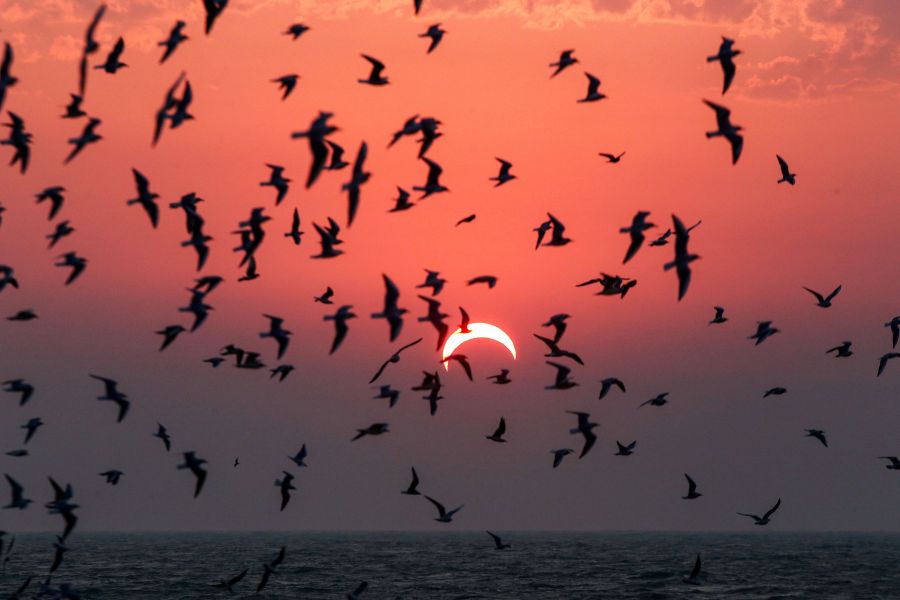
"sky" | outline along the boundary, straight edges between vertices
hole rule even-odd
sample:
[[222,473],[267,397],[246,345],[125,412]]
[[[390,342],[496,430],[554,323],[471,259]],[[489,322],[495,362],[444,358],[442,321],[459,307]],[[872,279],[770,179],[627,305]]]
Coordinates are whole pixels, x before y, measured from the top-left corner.
[[[34,162],[26,174],[0,169],[0,263],[14,267],[21,287],[0,292],[0,313],[33,308],[41,318],[28,323],[0,321],[0,380],[24,378],[37,387],[32,401],[20,409],[13,394],[0,393],[2,451],[20,448],[27,419],[44,419],[24,458],[0,457],[0,464],[37,503],[51,499],[47,476],[74,485],[83,530],[423,530],[441,527],[426,500],[399,495],[415,466],[424,492],[461,510],[450,528],[506,530],[758,530],[735,511],[759,513],[783,498],[771,530],[900,530],[900,479],[876,457],[900,454],[900,363],[875,378],[877,358],[892,348],[885,322],[900,313],[897,158],[900,153],[900,15],[891,1],[427,0],[416,18],[408,1],[232,1],[209,36],[203,35],[201,2],[139,0],[111,2],[98,31],[100,63],[121,34],[128,67],[113,75],[91,70],[85,105],[104,139],[64,167],[70,139],[84,124],[58,118],[76,84],[81,35],[97,4],[80,0],[0,1],[0,40],[13,44],[18,81],[3,107],[22,115],[34,137]],[[481,340],[464,345],[476,382],[451,367],[437,416],[411,387],[440,364],[418,289],[428,268],[449,280],[439,299],[455,324],[458,307],[509,332],[519,352],[515,361],[496,343]],[[360,209],[336,260],[310,260],[319,246],[311,223],[345,219],[347,170],[324,174],[309,191],[301,187],[311,160],[305,141],[290,139],[322,110],[334,112],[335,140],[353,156],[362,140],[370,147]],[[227,279],[208,299],[215,308],[205,325],[159,352],[159,328],[189,321],[181,312],[196,272],[181,213],[164,207],[190,191],[200,195],[212,254],[202,273]],[[675,273],[661,269],[674,250],[646,247],[622,266],[628,239],[617,232],[645,209],[661,234],[675,213],[687,223],[703,222],[691,235],[694,281],[679,303]],[[443,134],[430,151],[449,189],[403,213],[389,214],[397,188],[423,184],[427,172],[410,137],[387,149],[391,134],[414,114],[440,118]],[[281,316],[294,335],[284,360],[297,368],[282,384],[266,373],[202,363],[228,342],[262,352],[266,364],[277,365],[263,313]],[[554,376],[533,333],[555,312],[572,315],[561,345],[585,359],[573,368],[574,390],[544,390]],[[241,283],[233,231],[255,206],[273,217],[258,256],[260,279]],[[194,88],[193,120],[151,146],[154,113],[182,70]],[[716,125],[704,98],[727,105],[746,136],[744,154],[732,167],[726,142],[703,136]],[[33,195],[53,184],[68,189],[61,215],[77,230],[51,251],[45,246],[53,225]],[[600,426],[594,450],[551,469],[551,449],[580,446],[569,410],[587,411]],[[381,308],[384,272],[397,283],[407,315],[401,338],[390,344],[386,323],[368,317]],[[36,505],[25,511],[0,511],[0,530],[57,530],[59,519]],[[163,207],[158,230],[127,199],[134,197],[131,167],[146,174]],[[425,337],[380,379],[402,391],[392,410],[367,381],[396,346]],[[573,286],[604,271],[638,279],[624,301]],[[737,40],[737,76],[723,99],[719,65],[706,63],[724,35]],[[571,245],[534,249],[534,232],[549,210],[565,224]],[[133,403],[121,425],[89,373],[115,378]],[[321,317],[344,303],[358,314],[341,349],[328,356],[333,330]],[[210,461],[207,487],[195,501],[191,475],[174,469],[187,449]],[[284,203],[276,208],[265,163],[282,164],[294,183]],[[54,259],[70,249],[90,260],[84,275],[70,287]],[[181,18],[190,37],[163,66],[156,45]],[[392,83],[381,88],[359,85],[369,70],[360,52],[381,58]],[[283,513],[273,481],[285,470],[295,473],[298,490]],[[432,55],[417,34],[438,21],[449,32]],[[771,320],[782,332],[757,347],[748,338],[760,320]],[[586,71],[600,77],[607,100],[585,105]],[[581,62],[551,80],[548,64],[570,48]],[[516,180],[494,189],[495,156],[511,161]],[[390,434],[349,443],[356,430],[375,422],[389,422]],[[296,206],[306,234],[299,248],[283,237]],[[300,73],[298,89],[284,102],[271,78]],[[802,287],[826,292],[841,284],[844,290],[826,311]],[[622,378],[628,391],[597,399],[601,378]],[[797,174],[797,186],[778,185],[778,152]],[[485,441],[502,415],[508,424],[506,445]],[[703,498],[683,502],[685,471],[697,481]],[[837,361],[824,351],[852,339],[854,356]],[[298,469],[285,458],[307,443],[309,468]],[[295,43],[280,32],[301,20],[312,28]],[[160,421],[174,438],[171,454],[152,435]],[[615,441],[638,441],[634,456],[614,457]],[[514,383],[497,387],[484,379],[506,367]],[[464,285],[468,278],[497,275],[497,288]],[[803,436],[807,427],[826,430],[829,448]],[[335,307],[312,302],[328,285],[335,289]],[[126,473],[116,488],[97,475],[110,468]],[[726,324],[707,326],[715,305],[726,306]],[[667,391],[670,403],[659,409],[638,404]],[[608,165],[597,152],[624,152],[621,163]],[[777,385],[789,393],[764,399],[762,392]],[[455,221],[474,212],[476,221],[454,228]]]

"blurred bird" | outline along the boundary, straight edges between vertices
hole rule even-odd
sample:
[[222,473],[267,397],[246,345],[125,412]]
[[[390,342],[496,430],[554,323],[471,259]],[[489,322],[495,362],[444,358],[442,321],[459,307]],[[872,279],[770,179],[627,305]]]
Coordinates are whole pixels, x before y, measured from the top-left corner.
[[715,317],[707,324],[720,324],[725,322],[729,319],[724,316],[725,308],[718,306],[714,306],[715,313]]
[[293,456],[288,457],[293,463],[299,467],[307,467],[305,461],[307,454],[306,444],[302,444],[301,449]]
[[635,255],[642,245],[645,239],[644,232],[649,229],[655,227],[656,225],[647,221],[650,211],[638,211],[633,218],[630,226],[620,228],[619,232],[623,234],[629,234],[630,238],[630,244],[628,248],[624,259],[623,264],[627,263]]
[[21,426],[21,428],[26,430],[26,435],[23,444],[27,444],[31,439],[39,428],[44,425],[43,421],[39,418],[31,418],[26,424]]
[[748,337],[748,339],[756,339],[755,345],[758,345],[776,333],[780,332],[780,330],[771,326],[772,322],[770,321],[762,321],[758,323],[756,333]]
[[493,539],[495,546],[495,550],[503,550],[511,547],[511,545],[507,543],[503,543],[501,537],[489,531],[486,531],[491,537]]
[[416,471],[413,466],[411,469],[412,474],[412,478],[410,484],[405,490],[401,491],[401,494],[406,495],[421,495],[417,488],[420,482],[419,478]]
[[271,80],[271,82],[279,84],[279,90],[283,91],[282,97],[282,101],[286,100],[296,87],[300,77],[298,74],[287,74]]
[[166,429],[163,425],[158,423],[158,427],[157,432],[153,433],[153,437],[159,438],[163,443],[165,447],[167,452],[171,450],[171,439]]
[[688,490],[686,495],[681,498],[683,499],[690,500],[697,499],[703,495],[697,491],[697,485],[695,482],[688,474],[684,473],[684,477],[686,478],[688,485]]
[[570,429],[570,434],[579,434],[583,436],[584,442],[581,452],[579,455],[579,459],[583,458],[590,450],[597,441],[597,437],[592,430],[600,425],[590,421],[590,414],[585,412],[569,411],[565,412],[577,416],[577,427]]
[[183,452],[184,463],[177,466],[177,469],[187,469],[195,476],[195,488],[193,497],[196,498],[201,492],[207,476],[207,471],[201,466],[208,462],[201,458],[197,457],[195,451]]
[[545,389],[552,389],[565,390],[576,386],[579,384],[568,378],[571,371],[570,367],[551,361],[544,361],[549,365],[556,369],[556,376],[553,384],[545,387]]
[[129,66],[121,61],[121,56],[125,48],[124,38],[119,37],[113,48],[108,55],[106,60],[103,64],[93,67],[96,69],[103,70],[107,73],[114,74],[120,69]]
[[359,439],[365,436],[376,436],[381,435],[389,431],[387,423],[375,423],[364,429],[357,429],[357,435],[351,439],[351,442]]
[[393,408],[397,402],[399,397],[399,391],[394,389],[389,385],[380,386],[378,395],[374,396],[373,399],[389,399],[389,408]]
[[609,377],[611,378],[606,378],[601,381],[601,388],[598,399],[601,400],[607,395],[612,388],[614,386],[618,387],[623,393],[626,393],[625,385],[622,381],[614,377]]
[[64,285],[69,285],[77,279],[86,268],[87,263],[87,259],[80,257],[75,252],[69,252],[59,256],[63,261],[54,263],[54,266],[71,268],[72,270],[66,280]]
[[729,88],[735,75],[736,69],[733,58],[741,53],[741,51],[733,48],[734,40],[722,36],[722,41],[716,55],[708,56],[706,62],[720,62],[724,77],[722,94],[724,95]]
[[689,230],[685,228],[682,222],[674,213],[672,216],[675,233],[675,253],[674,260],[664,265],[664,270],[675,268],[679,280],[678,297],[679,301],[683,298],[687,291],[691,281],[691,273],[690,263],[700,258],[701,256],[689,253],[688,248],[688,243],[690,236]]
[[418,37],[423,38],[427,37],[432,39],[426,52],[430,54],[434,50],[435,50],[442,40],[444,35],[448,32],[442,28],[440,23],[430,25],[426,32],[417,35]]
[[499,374],[489,376],[485,379],[494,379],[493,383],[496,384],[503,385],[511,383],[511,379],[508,377],[509,373],[509,369],[501,369]]
[[362,54],[361,56],[371,64],[371,70],[369,76],[365,79],[358,79],[359,84],[360,83],[376,86],[382,86],[388,84],[389,82],[388,78],[383,76],[382,74],[385,68],[385,65],[377,59],[368,55]]
[[301,37],[304,33],[310,30],[310,27],[302,23],[296,23],[289,26],[287,30],[282,34],[291,36],[293,41],[295,41]]
[[633,441],[627,445],[623,445],[618,441],[616,441],[617,447],[618,449],[615,455],[620,456],[629,456],[633,454],[633,451],[636,446],[636,441]]
[[259,338],[271,338],[275,340],[277,344],[277,353],[276,358],[281,359],[288,346],[292,332],[283,328],[283,318],[265,314],[263,316],[269,320],[269,331],[259,333]]
[[827,297],[809,288],[805,287],[803,289],[807,291],[817,299],[817,306],[824,308],[828,308],[832,306],[832,301],[842,289],[842,285],[838,285]]
[[[601,80],[592,74],[585,72],[585,75],[588,79],[588,88],[585,97],[577,100],[578,103],[595,102],[607,98],[607,96],[598,90],[601,84]],[[618,162],[618,158],[614,160],[610,160],[610,162]]]
[[205,30],[206,36],[210,34],[214,25],[226,7],[229,0],[203,0],[203,3],[206,14],[205,21]]
[[555,67],[555,70],[551,73],[550,78],[553,78],[559,74],[568,67],[579,62],[578,59],[573,57],[574,50],[565,50],[561,52],[558,61],[549,64],[550,67]]
[[506,425],[505,418],[501,417],[498,425],[494,432],[490,435],[485,436],[485,438],[494,442],[503,443],[508,441],[502,438],[506,430]]
[[769,389],[764,393],[763,398],[768,397],[772,395],[782,395],[786,393],[788,389],[781,387],[774,387]]
[[553,469],[557,468],[565,457],[574,452],[574,450],[567,448],[553,450],[550,452],[554,455],[553,464]]
[[180,44],[189,39],[189,37],[183,34],[183,30],[186,25],[185,21],[179,20],[178,19],[172,28],[166,40],[160,41],[157,45],[166,48],[159,62],[161,64],[165,62],[175,51]]
[[169,325],[162,329],[155,332],[157,335],[161,335],[164,338],[158,351],[163,351],[182,333],[187,329],[180,325]]
[[732,124],[730,118],[730,110],[723,106],[719,105],[704,99],[704,103],[715,111],[716,117],[717,129],[706,133],[707,138],[719,137],[720,136],[725,137],[731,146],[732,164],[736,164],[741,154],[744,140],[742,135],[738,133],[744,128]]
[[275,486],[280,488],[281,502],[280,507],[280,511],[283,511],[289,502],[291,497],[290,492],[297,489],[292,483],[294,475],[284,470],[282,479],[276,479]]
[[753,519],[756,525],[763,526],[770,522],[770,517],[777,511],[781,504],[781,499],[779,498],[775,505],[761,517],[751,514],[741,513],[737,513],[738,515],[745,516],[749,517]]
[[453,510],[447,511],[443,505],[429,496],[425,495],[426,499],[433,504],[440,515],[433,520],[444,523],[448,523],[452,522],[453,516],[465,506],[461,505]]
[[621,152],[620,154],[616,155],[609,153],[602,153],[601,151],[598,155],[606,158],[608,163],[614,164],[620,162],[625,153],[626,152]]
[[149,186],[149,180],[140,172],[132,167],[132,171],[138,196],[133,199],[127,200],[126,205],[140,204],[150,219],[152,225],[155,229],[158,225],[159,215],[159,208],[155,201],[160,195],[150,191]]
[[498,187],[512,180],[516,179],[516,176],[510,173],[512,163],[498,157],[494,157],[500,164],[500,169],[497,176],[488,179],[496,182],[495,187]]
[[817,429],[806,429],[806,437],[812,437],[818,439],[826,448],[828,445],[824,431]]
[[5,392],[20,393],[19,406],[24,406],[29,401],[33,394],[35,389],[32,385],[26,382],[22,379],[12,379],[3,382]]
[[118,484],[122,475],[124,475],[124,473],[118,470],[112,469],[99,474],[102,477],[106,478],[106,483],[114,486]]
[[852,341],[843,341],[840,345],[832,348],[826,351],[826,354],[835,353],[835,358],[850,357],[853,353],[851,349]]
[[323,316],[323,320],[328,321],[333,321],[335,325],[335,334],[329,354],[333,354],[338,349],[345,338],[349,330],[347,323],[348,319],[356,318],[356,315],[351,311],[352,305],[344,305],[339,308],[335,314]]
[[386,319],[389,325],[389,340],[392,342],[400,335],[403,324],[403,314],[408,313],[407,309],[398,306],[400,291],[394,283],[386,274],[382,275],[385,287],[385,291],[383,308],[381,312],[371,314],[371,318],[376,319]]
[[895,358],[900,358],[900,353],[894,352],[890,352],[883,355],[879,358],[879,363],[877,372],[876,376],[880,376],[884,371],[888,362],[889,361]]
[[130,407],[130,402],[127,398],[127,395],[119,391],[118,386],[118,382],[114,380],[91,374],[88,376],[104,383],[104,395],[95,399],[102,401],[112,401],[117,405],[118,409],[117,423],[120,423],[126,416]]
[[14,57],[13,50],[8,41],[4,45],[4,53],[2,61],[0,64],[0,111],[2,109],[8,90],[18,82],[18,79],[11,74],[11,68]]
[[90,118],[88,123],[85,126],[80,136],[76,138],[69,138],[68,143],[73,145],[74,147],[70,153],[64,161],[64,164],[68,164],[72,160],[87,146],[96,143],[103,137],[96,133],[97,127],[101,124],[101,120],[96,118]]

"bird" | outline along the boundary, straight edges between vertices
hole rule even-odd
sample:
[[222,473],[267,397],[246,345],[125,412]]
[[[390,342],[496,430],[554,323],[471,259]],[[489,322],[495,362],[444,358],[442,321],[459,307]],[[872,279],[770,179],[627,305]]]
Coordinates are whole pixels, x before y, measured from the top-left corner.
[[301,467],[307,467],[305,461],[307,454],[306,444],[304,443],[299,451],[293,456],[288,457],[296,466]]
[[401,491],[401,494],[406,495],[421,495],[417,488],[420,482],[419,478],[416,471],[414,467],[411,468],[412,477],[411,481],[409,485],[406,489]]
[[106,4],[101,4],[95,12],[93,17],[87,28],[84,39],[84,43],[79,68],[79,95],[83,97],[85,93],[88,69],[88,57],[98,51],[100,47],[94,36],[101,20],[105,13],[106,8]]
[[853,352],[851,349],[852,341],[844,341],[838,346],[836,346],[826,351],[826,354],[835,353],[835,358],[840,358],[852,356]]
[[209,584],[213,587],[232,593],[234,592],[233,587],[243,580],[249,571],[246,569],[237,575],[227,579],[223,579],[219,582],[214,584]]
[[506,430],[506,425],[505,418],[501,417],[498,425],[494,432],[490,435],[485,436],[485,438],[494,442],[503,443],[508,441],[502,438]]
[[578,459],[584,458],[597,441],[597,436],[592,430],[600,425],[590,421],[590,414],[585,412],[569,411],[565,412],[577,416],[577,427],[570,429],[570,434],[579,434],[583,436],[584,440],[583,446]]
[[66,188],[59,186],[52,186],[45,189],[35,195],[36,201],[39,204],[45,201],[50,201],[50,207],[48,215],[48,220],[53,220],[61,209],[65,201],[65,198],[63,194],[66,190]]
[[149,186],[149,181],[141,172],[132,167],[132,171],[138,196],[125,202],[128,205],[140,204],[148,216],[154,229],[158,226],[159,218],[159,208],[155,200],[159,198],[159,194],[151,192]]
[[207,472],[202,465],[207,464],[206,460],[196,456],[196,452],[193,451],[183,452],[184,463],[177,466],[177,470],[186,469],[191,471],[195,478],[195,486],[193,498],[197,498],[202,490],[207,477]]
[[312,257],[313,258],[333,258],[343,254],[344,251],[335,247],[338,243],[333,234],[316,223],[312,223],[320,238],[320,245],[321,249],[319,254]]
[[271,82],[279,84],[279,90],[283,91],[282,97],[282,101],[286,100],[296,87],[300,77],[298,74],[287,74],[271,80]]
[[281,502],[280,507],[280,511],[283,511],[289,502],[291,497],[290,492],[297,489],[292,483],[294,475],[286,471],[282,471],[283,475],[282,479],[276,479],[275,486],[280,488]]
[[190,103],[192,96],[189,92],[189,84],[184,85],[186,86],[181,99],[177,98],[175,94],[177,90],[185,81],[186,74],[182,72],[172,85],[167,89],[162,106],[155,112],[154,131],[152,145],[156,146],[162,134],[167,120],[171,121],[170,128],[174,128],[174,111],[179,111],[179,106],[183,106],[179,118],[179,122],[188,118],[190,116],[185,113],[186,109],[185,103]]
[[772,395],[782,395],[786,393],[788,389],[781,387],[774,387],[769,389],[764,393],[763,398],[768,397]]
[[33,395],[36,388],[22,379],[15,379],[11,380],[3,381],[4,391],[9,392],[20,393],[19,404],[20,407],[25,405]]
[[283,35],[287,35],[291,36],[293,41],[295,41],[300,38],[303,34],[311,29],[310,27],[303,23],[294,23],[288,27],[288,29],[283,32]]
[[616,155],[610,153],[606,153],[600,152],[598,155],[606,158],[608,163],[614,164],[620,162],[622,158],[625,154],[625,152],[621,152],[620,154]]
[[533,336],[544,343],[548,347],[549,352],[543,356],[548,357],[552,357],[569,358],[581,365],[584,365],[583,360],[576,354],[560,348],[554,340],[541,336],[537,334],[533,334]]
[[175,51],[180,44],[189,39],[189,37],[183,34],[183,30],[186,25],[186,21],[178,20],[171,29],[166,40],[160,41],[157,45],[166,48],[159,62],[161,64],[165,62]]
[[418,35],[418,37],[423,38],[427,37],[431,39],[429,46],[426,53],[430,54],[434,50],[435,50],[442,40],[447,31],[441,28],[441,23],[440,23],[430,25],[428,29],[423,33]]
[[171,438],[168,433],[166,427],[159,423],[157,423],[158,427],[156,432],[152,434],[154,437],[158,438],[162,441],[168,453],[171,449]]
[[18,82],[18,79],[11,74],[11,68],[14,58],[13,50],[8,41],[4,45],[4,53],[2,61],[0,64],[0,109],[2,109],[8,90]]
[[409,192],[399,186],[397,187],[398,193],[398,197],[394,201],[396,205],[387,212],[399,212],[407,210],[414,206],[409,200],[410,196]]
[[87,263],[87,259],[80,257],[74,252],[67,252],[59,257],[63,261],[54,263],[54,266],[73,268],[66,280],[64,285],[69,285],[77,279],[86,268]]
[[367,146],[366,142],[362,142],[356,156],[354,161],[351,179],[342,185],[342,190],[348,192],[348,214],[347,225],[349,228],[352,224],[358,209],[360,200],[360,191],[361,185],[365,183],[370,179],[371,173],[364,170],[364,165],[367,155]]
[[275,558],[271,562],[263,564],[264,571],[259,584],[256,589],[256,593],[259,594],[266,586],[271,576],[272,575],[277,573],[276,568],[284,561],[286,554],[286,547],[282,546]]
[[832,301],[842,289],[842,285],[838,285],[828,296],[824,296],[816,291],[806,287],[802,288],[814,296],[817,301],[817,306],[824,308],[828,308],[832,306]]
[[440,515],[433,520],[443,523],[448,523],[452,522],[453,516],[465,506],[461,505],[453,510],[447,511],[443,505],[426,494],[424,497],[435,506],[439,514]]
[[70,153],[64,161],[64,164],[69,164],[86,146],[98,142],[103,137],[96,133],[97,127],[102,123],[100,119],[96,118],[90,118],[79,137],[69,139],[68,143],[74,146]]
[[571,371],[570,367],[551,361],[545,361],[548,365],[553,366],[556,370],[556,374],[554,382],[552,385],[545,386],[545,389],[552,389],[565,390],[576,386],[579,384],[568,378]]
[[122,475],[125,475],[121,471],[113,469],[114,470],[109,470],[99,474],[101,477],[105,477],[107,483],[114,486],[118,484]]
[[440,361],[448,365],[449,365],[451,361],[455,361],[459,363],[462,367],[466,375],[470,381],[473,381],[473,377],[471,367],[468,361],[467,356],[459,354],[451,354]]
[[471,214],[458,220],[455,225],[457,227],[463,224],[469,223],[473,222],[476,218],[477,214]]
[[689,500],[697,499],[703,495],[697,491],[697,486],[695,482],[688,474],[684,473],[684,476],[688,484],[688,490],[686,495],[682,497],[682,499]]
[[488,275],[483,275],[481,276],[475,277],[467,281],[466,284],[468,286],[479,284],[486,284],[490,290],[496,286],[498,279],[496,276]]
[[734,40],[722,36],[722,41],[716,55],[708,56],[706,62],[720,62],[724,77],[722,93],[724,95],[730,87],[736,72],[736,68],[733,60],[735,56],[741,54],[741,51],[733,48]]
[[186,328],[180,325],[170,325],[154,333],[163,336],[163,341],[158,351],[163,351],[182,333],[186,331]]
[[60,117],[66,119],[72,119],[79,118],[87,114],[81,107],[83,100],[82,96],[75,94],[70,94],[70,102],[65,107],[65,113]]
[[664,265],[664,270],[675,268],[679,280],[678,295],[679,301],[683,298],[687,291],[691,281],[692,272],[690,267],[690,263],[700,258],[698,255],[692,254],[688,251],[688,243],[690,236],[689,230],[685,228],[682,222],[674,213],[672,216],[675,233],[675,253],[674,260]]
[[438,350],[442,347],[449,333],[449,327],[444,321],[450,315],[440,312],[440,302],[426,296],[418,295],[418,298],[428,303],[428,313],[423,317],[416,319],[420,322],[430,322],[437,332],[438,336],[435,349]]
[[885,465],[885,468],[891,470],[900,470],[900,458],[893,456],[883,456],[878,459],[884,459],[889,461],[889,464]]
[[269,331],[259,333],[259,338],[273,338],[277,344],[277,353],[276,358],[281,359],[288,346],[292,332],[283,328],[283,319],[279,317],[266,314],[262,315],[269,320]]
[[359,439],[365,436],[377,436],[389,432],[388,423],[378,422],[380,423],[375,423],[363,429],[357,429],[357,435],[351,439],[351,442]]
[[758,345],[773,335],[780,332],[780,330],[771,326],[773,322],[769,321],[760,321],[757,325],[757,332],[747,338],[756,340],[755,345]]
[[889,360],[900,357],[900,353],[896,352],[890,352],[883,355],[879,358],[879,363],[877,372],[876,376],[880,376],[884,371]]
[[633,451],[636,446],[636,441],[633,441],[625,446],[618,441],[616,441],[617,447],[618,449],[615,455],[620,456],[628,456],[633,454]]
[[10,162],[10,166],[19,165],[20,173],[25,174],[30,163],[31,151],[32,134],[27,131],[24,120],[18,115],[12,111],[8,111],[10,122],[2,125],[10,129],[9,137],[4,140],[0,140],[0,145],[7,145],[12,146],[15,152]]
[[281,382],[285,380],[286,378],[295,368],[293,365],[287,364],[282,364],[270,370],[270,378],[278,377],[278,381]]
[[[577,100],[578,103],[585,103],[598,101],[607,98],[607,96],[598,90],[601,84],[601,80],[592,74],[585,72],[585,75],[588,79],[588,88],[585,97]],[[618,162],[618,158],[614,160],[610,160],[610,162]]]
[[441,272],[425,269],[426,275],[425,281],[422,284],[416,285],[416,289],[421,289],[429,287],[432,289],[431,296],[435,296],[439,295],[447,281],[439,276]]
[[12,315],[6,318],[9,321],[15,321],[22,322],[34,320],[40,317],[31,309],[25,309],[19,311]]
[[398,303],[400,294],[399,290],[392,280],[386,274],[382,274],[385,290],[383,309],[381,312],[371,314],[371,318],[376,319],[385,319],[389,325],[389,340],[392,342],[400,335],[403,324],[403,314],[408,313],[407,309],[399,307]]
[[892,348],[896,348],[898,341],[900,341],[900,316],[896,316],[889,321],[884,324],[885,327],[890,329],[892,336]]
[[668,403],[667,397],[669,394],[668,392],[664,392],[659,394],[655,397],[648,400],[639,405],[639,408],[645,405],[648,405],[658,407],[662,406]]
[[330,299],[333,297],[334,293],[333,289],[329,285],[324,293],[319,296],[314,296],[314,302],[316,302],[328,305],[333,304],[333,301]]
[[361,595],[367,590],[368,584],[366,581],[362,581],[352,592],[349,592],[346,596],[346,600],[360,600]]
[[496,384],[503,385],[511,383],[512,380],[508,377],[509,373],[509,369],[501,369],[500,374],[491,375],[485,379],[494,379],[493,383]]
[[118,382],[114,380],[96,375],[90,374],[90,377],[102,382],[104,385],[104,395],[95,399],[102,401],[113,401],[118,407],[117,423],[119,423],[124,419],[128,412],[130,407],[130,402],[127,398],[127,395],[119,391],[118,386]]
[[39,418],[31,418],[26,424],[21,426],[21,428],[26,430],[26,436],[24,440],[23,444],[27,444],[31,439],[39,428],[44,425],[43,421]]
[[285,168],[281,166],[267,163],[266,165],[270,170],[270,176],[268,180],[258,184],[263,187],[273,187],[277,190],[276,201],[276,206],[280,205],[289,190],[289,184],[292,180],[284,177],[284,172]]
[[0,265],[0,275],[3,275],[0,279],[0,292],[2,292],[6,287],[8,285],[18,289],[19,283],[14,274],[14,269],[7,265]]
[[573,56],[574,50],[567,50],[561,51],[559,59],[555,63],[550,63],[549,67],[555,67],[555,70],[551,73],[550,78],[553,78],[559,74],[568,67],[579,62],[578,59]]
[[511,545],[507,543],[503,543],[501,537],[489,531],[486,531],[487,534],[491,536],[495,545],[495,550],[502,550],[506,549],[511,548]]
[[823,430],[815,429],[806,429],[806,437],[811,437],[815,438],[821,442],[823,446],[828,447],[827,439]]
[[550,452],[554,455],[553,462],[553,469],[557,468],[565,457],[574,452],[574,449],[564,448],[562,449],[553,450]]
[[496,182],[494,187],[498,187],[512,180],[516,179],[516,175],[511,174],[510,171],[513,165],[509,162],[496,156],[495,158],[500,164],[500,169],[498,175],[488,179]]
[[396,143],[405,136],[411,136],[421,132],[422,130],[422,125],[419,119],[420,115],[416,114],[406,120],[401,128],[393,133],[392,138],[388,145],[388,148],[392,147]]
[[336,143],[330,140],[326,140],[326,144],[330,149],[330,161],[326,168],[329,170],[340,170],[351,164],[344,160],[343,159],[344,149]]
[[129,66],[120,60],[125,47],[125,42],[123,37],[119,37],[113,48],[108,55],[106,60],[103,64],[93,67],[96,69],[104,70],[106,73],[115,74],[120,68]]
[[380,386],[378,395],[374,396],[373,399],[389,399],[389,408],[393,408],[397,402],[399,397],[399,391],[394,389],[389,385]]
[[536,251],[542,244],[543,239],[547,231],[549,231],[552,225],[552,221],[548,221],[550,220],[544,222],[536,228],[532,230],[537,233],[537,239],[535,247]]
[[701,558],[699,553],[698,553],[693,567],[690,574],[682,578],[682,582],[690,584],[699,584],[701,580],[699,580],[701,572]]
[[229,0],[203,0],[203,3],[206,14],[205,19],[205,30],[206,36],[210,34],[214,25],[226,7]]
[[783,159],[780,155],[776,155],[779,165],[781,173],[781,178],[776,182],[779,183],[786,182],[793,186],[795,184],[795,180],[796,174],[790,172],[790,168],[784,158]]
[[761,517],[752,514],[742,513],[738,512],[737,514],[743,516],[749,517],[753,519],[756,525],[762,526],[767,525],[770,521],[770,517],[777,511],[781,504],[781,499],[779,498],[775,505],[770,509]]
[[371,56],[364,54],[360,55],[371,64],[371,70],[369,76],[365,79],[358,79],[359,83],[377,86],[382,86],[389,83],[389,79],[381,74],[385,70],[385,65],[377,59]]
[[63,562],[64,555],[69,549],[65,544],[64,539],[60,536],[56,536],[56,540],[53,544],[54,548],[54,557],[50,567],[49,572],[51,574],[57,571]]
[[570,318],[570,315],[563,313],[555,314],[548,318],[546,322],[542,324],[542,327],[554,327],[554,335],[553,340],[556,344],[559,342],[566,331],[567,327],[566,320]]
[[7,474],[4,475],[9,485],[11,497],[10,502],[2,508],[7,509],[14,509],[25,510],[33,501],[24,497],[24,488],[17,481]]
[[74,495],[74,491],[71,484],[67,484],[65,488],[61,487],[52,477],[47,477],[54,491],[54,499],[50,502],[46,503],[45,507],[49,509],[47,514],[58,514],[63,517],[64,523],[64,529],[61,537],[63,540],[67,539],[77,524],[78,519],[74,512],[78,505],[70,502]]
[[706,137],[709,138],[724,136],[731,146],[732,164],[736,164],[741,154],[744,140],[742,135],[739,132],[744,128],[732,124],[730,118],[730,109],[707,100],[702,101],[715,111],[717,127],[715,131],[706,132]]
[[212,357],[203,360],[203,362],[209,363],[213,368],[218,368],[226,359],[219,357]]
[[423,192],[419,199],[422,200],[434,194],[449,191],[449,189],[440,183],[440,177],[443,171],[442,167],[437,163],[426,157],[420,158],[428,165],[429,169],[425,185],[423,186],[413,186],[413,190]]
[[547,214],[551,227],[551,240],[547,242],[543,246],[563,246],[573,241],[571,239],[564,236],[565,226],[556,218],[552,214],[548,213]]
[[349,330],[347,323],[348,319],[356,318],[356,315],[351,311],[352,305],[344,305],[339,308],[334,315],[325,315],[322,320],[329,321],[333,321],[335,325],[335,334],[329,354],[333,354],[339,347],[345,338]]
[[601,400],[609,393],[613,386],[617,387],[624,393],[626,393],[625,385],[620,379],[613,377],[609,377],[611,378],[606,378],[601,381],[601,388],[598,399]]
[[334,113],[320,111],[318,115],[312,122],[308,130],[294,132],[290,135],[292,139],[307,138],[312,158],[308,175],[305,185],[307,189],[311,187],[325,168],[328,155],[328,149],[326,137],[339,129],[329,123]]
[[725,322],[729,319],[724,316],[725,308],[720,306],[714,306],[715,314],[714,319],[710,320],[708,324],[720,324]]
[[619,232],[623,234],[629,234],[630,238],[630,243],[623,261],[623,265],[633,258],[642,245],[645,239],[644,232],[649,229],[655,227],[656,225],[647,221],[650,212],[646,211],[638,211],[633,218],[630,226],[620,228]]
[[414,11],[415,15],[418,15],[421,9],[423,2],[423,0],[413,0],[414,6]]

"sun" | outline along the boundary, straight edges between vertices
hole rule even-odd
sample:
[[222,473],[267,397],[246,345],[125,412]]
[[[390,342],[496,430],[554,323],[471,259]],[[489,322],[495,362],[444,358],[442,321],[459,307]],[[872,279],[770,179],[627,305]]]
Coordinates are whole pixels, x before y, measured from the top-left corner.
[[[471,340],[484,338],[493,340],[502,344],[509,352],[514,359],[516,359],[516,349],[512,340],[508,334],[500,328],[494,325],[487,323],[470,323],[468,327],[470,331],[463,334],[459,328],[448,337],[444,345],[442,353],[442,359],[445,359],[452,354],[459,346]],[[444,362],[445,370],[449,370],[449,361]]]

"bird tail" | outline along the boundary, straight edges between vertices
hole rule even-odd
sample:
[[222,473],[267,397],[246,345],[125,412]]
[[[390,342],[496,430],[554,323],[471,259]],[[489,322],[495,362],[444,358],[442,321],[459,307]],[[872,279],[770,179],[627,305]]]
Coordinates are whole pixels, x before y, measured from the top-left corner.
[[670,261],[672,262],[665,263],[663,267],[666,271],[670,270],[676,266],[676,262],[674,261]]

